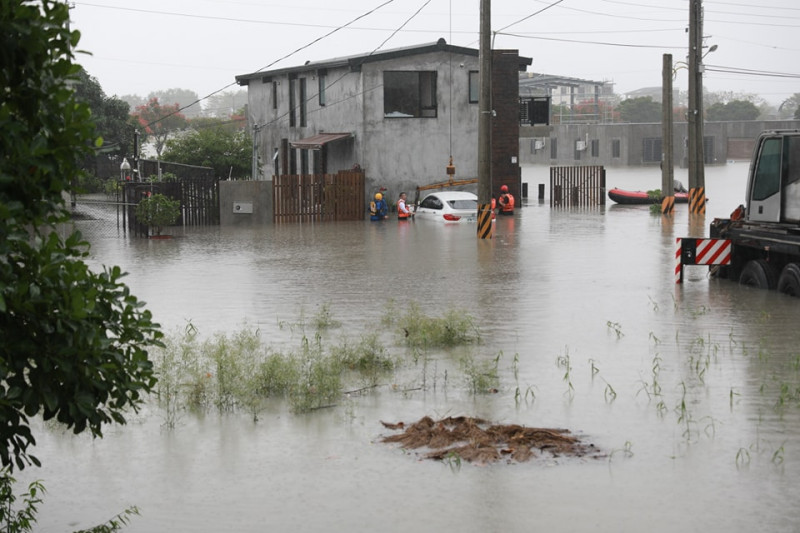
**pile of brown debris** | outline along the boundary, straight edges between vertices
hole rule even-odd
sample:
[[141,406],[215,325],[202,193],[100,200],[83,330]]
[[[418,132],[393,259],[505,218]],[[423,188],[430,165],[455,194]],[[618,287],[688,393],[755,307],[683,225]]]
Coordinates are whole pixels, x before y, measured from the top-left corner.
[[494,425],[483,419],[467,417],[449,417],[436,421],[427,416],[410,425],[400,422],[393,424],[380,421],[387,428],[404,432],[384,437],[380,441],[388,443],[399,443],[403,448],[410,449],[426,448],[430,450],[422,456],[427,459],[443,460],[449,458],[457,457],[461,460],[481,465],[493,463],[505,458],[508,462],[525,462],[537,456],[537,451],[548,453],[551,457],[568,456],[572,457],[601,456],[593,444],[585,444],[565,429],[552,429],[527,427],[519,425]]

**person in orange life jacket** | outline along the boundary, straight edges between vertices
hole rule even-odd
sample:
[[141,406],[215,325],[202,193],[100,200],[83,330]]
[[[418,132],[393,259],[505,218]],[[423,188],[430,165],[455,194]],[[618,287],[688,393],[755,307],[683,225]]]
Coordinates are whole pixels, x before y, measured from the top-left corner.
[[498,202],[500,210],[499,209],[499,214],[507,216],[510,216],[514,214],[514,205],[515,203],[513,195],[509,194],[507,185],[502,185],[500,190],[501,192]]
[[408,207],[406,203],[407,196],[405,192],[401,192],[397,204],[397,214],[399,220],[405,220],[413,218],[414,214]]

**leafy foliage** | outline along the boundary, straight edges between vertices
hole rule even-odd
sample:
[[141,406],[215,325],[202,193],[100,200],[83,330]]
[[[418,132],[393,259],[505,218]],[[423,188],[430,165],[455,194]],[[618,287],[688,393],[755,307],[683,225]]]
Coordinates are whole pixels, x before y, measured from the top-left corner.
[[67,82],[76,79],[81,68],[73,63],[72,48],[78,44],[79,32],[68,30],[69,8],[63,1],[43,0],[2,3],[0,22],[0,87],[4,87],[0,107],[0,230],[0,434],[0,462],[10,470],[40,463],[28,450],[35,442],[28,418],[41,414],[45,420],[54,419],[77,433],[88,430],[95,436],[102,436],[102,425],[113,421],[123,423],[125,410],[138,407],[156,382],[146,348],[160,345],[161,334],[151,315],[120,281],[124,274],[116,266],[99,273],[91,272],[85,262],[88,246],[77,232],[63,239],[55,226],[68,220],[62,193],[80,173],[80,159],[93,152],[96,129],[88,105],[79,101]]
[[758,108],[753,102],[742,100],[734,100],[727,103],[716,103],[707,108],[706,113],[707,120],[712,121],[731,121],[756,120],[760,113]]
[[164,155],[164,159],[173,162],[214,168],[215,176],[225,178],[231,177],[237,179],[248,178],[252,172],[252,144],[247,134],[237,126],[244,123],[243,119],[235,123],[228,121],[224,122],[212,119],[200,119],[192,122],[193,130],[180,137],[169,140]]
[[96,127],[95,136],[102,138],[103,142],[100,151],[117,154],[130,153],[133,140],[133,132],[128,123],[130,108],[127,102],[114,97],[107,97],[97,79],[91,76],[81,68],[78,72],[78,82],[73,85],[78,100],[86,103],[90,108]]
[[29,531],[33,531],[33,527],[36,521],[35,517],[38,510],[38,505],[42,503],[40,494],[45,492],[43,485],[38,481],[30,484],[27,491],[23,496],[24,505],[21,509],[15,510],[14,505],[18,497],[13,493],[13,486],[16,481],[10,474],[9,469],[0,469],[0,523],[3,527],[4,533],[19,533]]
[[661,123],[662,107],[661,103],[653,100],[653,97],[640,97],[628,99],[621,102],[617,108],[620,118],[623,122],[636,123]]
[[180,202],[177,200],[173,200],[161,194],[154,194],[151,196],[147,197],[140,201],[136,208],[136,216],[138,221],[155,230],[156,234],[160,236],[163,227],[173,225],[177,220],[180,215]]

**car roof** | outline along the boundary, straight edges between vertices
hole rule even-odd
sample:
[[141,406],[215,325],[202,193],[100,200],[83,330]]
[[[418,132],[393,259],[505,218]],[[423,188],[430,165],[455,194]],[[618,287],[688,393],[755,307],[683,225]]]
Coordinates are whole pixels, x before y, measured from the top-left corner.
[[444,201],[458,200],[473,199],[477,200],[477,196],[473,193],[466,191],[438,191],[426,195],[426,199],[429,196],[435,196]]

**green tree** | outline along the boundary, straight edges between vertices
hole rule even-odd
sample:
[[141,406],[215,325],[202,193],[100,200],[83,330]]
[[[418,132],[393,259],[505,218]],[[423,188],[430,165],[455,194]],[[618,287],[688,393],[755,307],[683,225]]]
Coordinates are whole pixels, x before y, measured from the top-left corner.
[[716,103],[710,106],[706,110],[706,118],[710,121],[732,121],[753,120],[757,119],[760,114],[759,108],[752,102],[743,100],[734,100],[727,103]]
[[46,420],[53,419],[77,433],[87,431],[101,437],[103,425],[112,422],[125,423],[125,411],[138,408],[157,382],[147,349],[160,344],[162,335],[150,314],[121,281],[123,274],[118,267],[105,267],[102,272],[91,271],[85,261],[89,248],[77,232],[62,239],[56,226],[69,220],[62,193],[80,172],[80,161],[99,144],[89,106],[78,99],[70,84],[78,81],[80,67],[74,63],[73,48],[78,44],[79,32],[69,30],[69,4],[54,0],[24,0],[0,3],[0,86],[3,92],[0,101],[0,245],[0,445],[0,462],[11,470],[39,463],[30,449],[36,444],[28,418],[40,415]]
[[623,122],[634,123],[651,123],[655,122],[660,123],[662,114],[662,104],[653,100],[653,97],[638,97],[625,100],[620,103],[617,108],[620,118]]
[[141,143],[152,140],[155,146],[156,152],[160,157],[169,137],[186,127],[188,122],[185,116],[179,112],[180,107],[178,103],[171,105],[161,105],[157,98],[153,98],[145,105],[137,107],[132,114],[142,135]]
[[128,103],[120,99],[106,95],[96,78],[89,75],[84,69],[80,69],[78,76],[79,81],[74,86],[77,99],[89,105],[96,128],[96,135],[102,138],[103,142],[100,150],[106,153],[122,154],[130,153],[133,140],[133,133],[128,123],[130,107]]
[[203,126],[180,137],[170,140],[164,153],[164,159],[168,161],[192,165],[207,166],[213,168],[217,177],[239,179],[248,178],[252,172],[252,143],[246,132],[242,129],[244,122],[243,118],[237,122],[203,119]]

